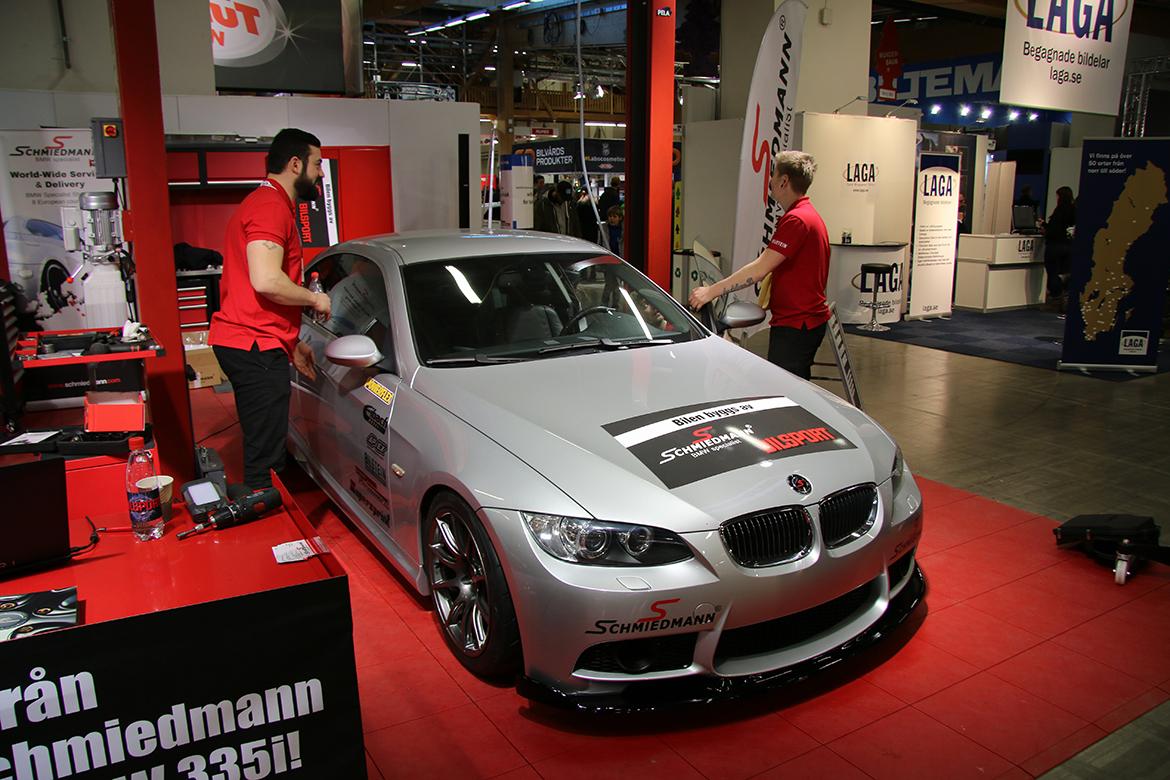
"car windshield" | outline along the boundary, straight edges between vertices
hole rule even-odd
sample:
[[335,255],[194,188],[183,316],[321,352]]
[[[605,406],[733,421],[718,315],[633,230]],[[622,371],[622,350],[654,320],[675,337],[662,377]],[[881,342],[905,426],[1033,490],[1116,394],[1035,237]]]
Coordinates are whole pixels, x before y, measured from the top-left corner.
[[691,340],[707,336],[677,303],[635,269],[612,255],[560,254],[467,258],[410,265],[403,268],[408,312],[420,360],[434,366],[476,365],[561,356],[580,350],[626,349]]

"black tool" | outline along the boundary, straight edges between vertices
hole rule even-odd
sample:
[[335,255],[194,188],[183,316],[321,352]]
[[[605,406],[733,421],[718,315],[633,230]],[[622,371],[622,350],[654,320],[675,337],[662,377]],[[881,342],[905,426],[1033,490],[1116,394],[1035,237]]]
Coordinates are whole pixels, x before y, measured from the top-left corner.
[[247,522],[258,518],[270,510],[281,506],[282,500],[279,491],[271,487],[266,489],[256,491],[234,502],[228,502],[221,508],[210,513],[205,521],[198,523],[192,528],[177,534],[177,538],[183,539],[211,528],[220,530]]
[[213,512],[224,507],[229,503],[228,498],[215,480],[211,478],[202,478],[181,485],[181,493],[189,515],[195,523],[204,523]]

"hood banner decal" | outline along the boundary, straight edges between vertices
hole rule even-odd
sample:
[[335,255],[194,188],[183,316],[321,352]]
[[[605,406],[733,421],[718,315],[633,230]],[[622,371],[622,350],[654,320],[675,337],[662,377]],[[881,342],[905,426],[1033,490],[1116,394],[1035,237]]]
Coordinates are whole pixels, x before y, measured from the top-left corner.
[[669,489],[754,464],[799,454],[856,448],[845,437],[790,399],[783,397],[738,399],[676,408],[611,423],[602,427],[637,458]]

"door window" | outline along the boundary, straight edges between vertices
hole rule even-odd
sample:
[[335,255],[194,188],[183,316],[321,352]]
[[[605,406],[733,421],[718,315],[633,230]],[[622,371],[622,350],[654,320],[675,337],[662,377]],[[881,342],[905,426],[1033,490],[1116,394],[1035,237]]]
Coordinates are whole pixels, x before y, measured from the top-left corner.
[[353,253],[343,253],[323,258],[309,268],[309,272],[317,271],[324,289],[331,299],[331,317],[321,325],[336,336],[365,335],[371,338],[387,360],[393,371],[393,349],[385,281],[378,265],[369,259]]

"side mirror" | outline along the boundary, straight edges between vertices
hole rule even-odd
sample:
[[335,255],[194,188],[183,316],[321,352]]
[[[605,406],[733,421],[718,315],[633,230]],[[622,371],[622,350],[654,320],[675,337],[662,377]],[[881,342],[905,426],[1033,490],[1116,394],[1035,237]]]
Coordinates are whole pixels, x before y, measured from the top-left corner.
[[373,340],[363,335],[350,335],[337,338],[325,348],[325,356],[330,362],[342,366],[362,368],[368,367],[376,364],[384,359]]
[[747,301],[735,300],[727,305],[717,323],[719,334],[731,329],[748,327],[758,324],[766,318],[766,311],[755,303]]

